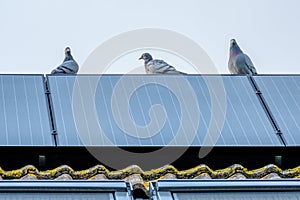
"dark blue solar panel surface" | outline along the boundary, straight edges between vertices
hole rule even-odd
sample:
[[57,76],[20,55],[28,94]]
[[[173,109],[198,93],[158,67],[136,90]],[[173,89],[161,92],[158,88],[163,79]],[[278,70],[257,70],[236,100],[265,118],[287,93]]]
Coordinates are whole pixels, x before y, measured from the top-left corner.
[[1,131],[0,138],[0,146],[50,146],[54,145],[50,129],[50,124],[44,87],[43,76],[41,75],[0,75],[0,127]]
[[[76,146],[80,145],[95,146],[109,146],[113,145],[122,146],[184,146],[189,145],[200,146],[204,145],[231,146],[266,146],[281,145],[261,105],[246,76],[198,76],[194,75],[184,76],[164,76],[130,75],[124,76],[114,75],[94,76],[82,75],[80,76],[48,76],[58,135],[58,146]],[[209,85],[220,80],[224,85],[224,97],[222,101],[222,95],[218,93],[221,89]],[[214,130],[208,133],[208,128],[215,122],[222,132]],[[224,115],[225,121],[221,124],[219,118]]]
[[263,95],[266,100],[268,105],[278,124],[286,140],[288,146],[300,146],[300,75],[291,75],[281,76],[277,76],[255,76],[255,80]]

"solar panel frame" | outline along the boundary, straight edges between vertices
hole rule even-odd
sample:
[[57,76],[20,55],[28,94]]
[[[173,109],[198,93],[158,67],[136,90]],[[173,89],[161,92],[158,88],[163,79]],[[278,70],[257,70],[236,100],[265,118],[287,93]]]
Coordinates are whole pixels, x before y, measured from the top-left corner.
[[[113,94],[113,88],[121,77],[129,77],[129,79],[146,83],[152,83],[157,82],[164,83],[168,83],[169,79],[177,79],[179,76],[119,75],[86,75],[64,76],[46,75],[49,82],[59,141],[58,146],[167,146],[175,135],[172,129],[175,126],[169,126],[169,133],[164,135],[160,134],[150,137],[150,140],[136,139],[125,133],[121,134],[118,126],[114,124],[111,113],[106,113],[108,109],[99,115],[99,103],[95,107],[97,111],[96,118],[101,122],[105,121],[103,128],[110,129],[108,138],[111,143],[107,143],[102,136],[93,136],[93,130],[94,126],[89,126],[88,123],[85,124],[87,136],[78,135],[73,116],[65,114],[73,112],[71,106],[73,92],[73,87],[76,79],[81,78],[86,79],[85,86],[78,85],[80,95],[85,94],[90,98],[96,97],[96,102],[104,101],[101,105],[105,108],[110,108],[110,105],[104,105],[105,103],[110,102]],[[180,76],[188,81],[197,96],[197,101],[202,103],[200,111],[205,110],[199,116],[200,120],[199,124],[204,127],[204,130],[198,130],[194,142],[189,145],[194,146],[202,146],[207,127],[209,126],[211,115],[209,112],[211,104],[210,92],[206,85],[205,79],[220,78],[225,81],[226,93],[230,93],[226,96],[226,103],[232,111],[229,117],[227,109],[225,124],[222,132],[216,146],[282,146],[265,114],[261,105],[246,76],[210,75],[201,76],[199,75]],[[173,102],[168,106],[175,108],[178,104],[174,98],[174,93],[168,91],[160,92],[164,89],[157,85],[152,87],[145,87],[143,91],[138,94],[132,94],[131,99],[134,99],[135,104],[140,105],[140,109],[146,109],[140,104],[142,95],[150,100],[150,94],[157,96],[155,100],[159,102],[169,97],[169,102]],[[231,120],[232,116],[239,120],[247,120],[251,122],[247,124],[240,122],[233,124],[227,120]],[[82,104],[80,108],[83,114],[82,121],[87,119],[84,115],[85,109],[88,103],[83,101],[78,101]],[[185,146],[180,144],[181,140],[175,140],[172,146]],[[101,77],[101,84],[96,87],[92,85]],[[128,81],[126,87],[132,88],[135,83]],[[245,110],[241,118],[233,112],[239,112]],[[144,119],[136,118],[147,123],[147,115],[143,114]],[[248,108],[243,101],[253,104],[251,108]],[[91,137],[84,141],[86,142],[83,144],[80,137]],[[190,114],[189,118],[192,122],[194,116]],[[99,142],[95,142],[92,138],[99,138]],[[117,113],[120,109],[117,104],[113,108],[117,108]],[[242,130],[243,134],[237,132],[237,130]],[[153,103],[151,99],[147,104]],[[181,113],[178,109],[174,112]],[[235,98],[239,98],[236,104]],[[191,126],[197,126],[193,122]],[[182,86],[174,84],[179,88]],[[187,107],[191,104],[185,103]],[[180,119],[178,115],[174,117]],[[187,131],[191,127],[186,127]],[[243,99],[244,94],[247,98]],[[252,110],[256,112],[251,114]],[[120,123],[124,120],[121,118]],[[233,142],[235,138],[237,142]],[[188,98],[187,102],[191,101]],[[63,88],[60,86],[67,86]],[[62,107],[63,102],[65,106]],[[229,131],[231,135],[228,135]]]
[[3,146],[54,146],[53,139],[50,131],[49,108],[46,99],[44,83],[44,76],[40,74],[28,74],[24,75],[18,74],[0,74],[0,126],[2,130],[0,145]]

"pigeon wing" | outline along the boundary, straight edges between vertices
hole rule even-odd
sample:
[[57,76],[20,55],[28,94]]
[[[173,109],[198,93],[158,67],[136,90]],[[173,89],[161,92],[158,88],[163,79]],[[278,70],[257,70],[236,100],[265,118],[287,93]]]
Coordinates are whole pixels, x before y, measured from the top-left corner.
[[247,55],[242,53],[237,56],[235,60],[235,66],[238,73],[236,74],[248,74],[252,75],[253,74],[257,74],[256,70],[251,60]]
[[186,74],[178,71],[172,66],[165,62],[165,61],[156,59],[152,61],[154,73],[165,74]]
[[69,74],[73,74],[78,72],[79,67],[76,61],[74,60],[69,60],[64,62],[50,73],[54,74],[59,73]]
[[257,74],[257,72],[254,66],[254,65],[249,57],[250,56],[248,56],[245,54],[244,53],[245,57],[245,62],[249,71],[252,73],[250,74]]

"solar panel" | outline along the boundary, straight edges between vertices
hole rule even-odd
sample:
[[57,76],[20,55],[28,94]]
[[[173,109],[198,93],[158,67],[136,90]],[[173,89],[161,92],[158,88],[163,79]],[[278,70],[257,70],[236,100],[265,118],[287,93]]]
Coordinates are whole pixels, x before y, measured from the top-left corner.
[[73,193],[67,192],[63,193],[59,193],[51,192],[53,193],[48,192],[38,193],[34,192],[34,193],[23,192],[13,193],[5,192],[7,193],[0,193],[0,198],[8,200],[12,199],[14,200],[18,199],[29,200],[42,200],[40,199],[49,200],[60,200],[62,199],[67,200],[71,200],[75,199],[80,200],[87,200],[85,199],[92,200],[100,200],[98,199],[107,200],[113,200],[115,199],[112,193],[91,193],[93,192],[87,193]]
[[300,146],[300,121],[299,123],[300,115],[300,75],[287,75],[283,76],[281,75],[275,76],[255,76],[255,80],[263,95],[266,101],[286,140],[287,146]]
[[204,76],[196,75],[182,76],[178,75],[164,76],[134,75],[113,75],[93,76],[89,75],[67,76],[52,76],[48,76],[58,135],[58,144],[62,146],[79,146],[83,145],[90,146],[176,146],[209,146],[213,145],[222,146],[268,146],[281,145],[261,105],[246,76]]
[[217,199],[220,200],[241,200],[239,199],[247,200],[251,200],[255,199],[258,200],[273,199],[288,200],[292,199],[296,199],[299,197],[300,193],[299,191],[285,192],[286,191],[280,192],[275,192],[277,193],[271,192],[247,191],[248,192],[224,192],[198,193],[173,193],[174,199],[175,200],[196,200],[200,199],[213,200]]
[[198,199],[297,199],[300,193],[299,186],[299,182],[291,179],[285,180],[251,180],[246,180],[159,180],[154,183],[150,183],[150,190],[149,194],[151,199],[175,199],[173,200]]
[[280,141],[278,139],[275,135],[273,130],[262,108],[256,95],[253,91],[246,76],[223,76],[222,79],[224,83],[224,87],[226,94],[226,104],[227,106],[225,123],[218,141],[218,145],[231,146],[273,146],[280,145]]
[[50,124],[46,100],[43,75],[0,75],[0,130],[1,128],[0,143],[1,146],[50,146],[54,145],[52,136],[50,130]]
[[77,180],[69,181],[28,181],[9,181],[5,180],[1,181],[0,188],[0,199],[22,199],[26,200],[49,199],[64,199],[68,200],[77,199],[77,200],[82,199],[97,200],[95,199],[112,200],[121,200],[132,199],[132,196],[130,196],[130,187],[127,187],[126,183],[122,181],[113,181],[109,180],[103,181],[75,181]]

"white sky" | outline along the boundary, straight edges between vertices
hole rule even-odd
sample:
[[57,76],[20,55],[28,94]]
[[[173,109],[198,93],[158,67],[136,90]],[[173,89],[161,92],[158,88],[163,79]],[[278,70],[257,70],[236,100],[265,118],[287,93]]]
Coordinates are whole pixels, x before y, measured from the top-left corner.
[[[175,31],[188,37],[200,45],[212,59],[220,73],[228,73],[227,64],[228,58],[229,40],[235,37],[243,51],[250,56],[258,72],[270,74],[277,73],[300,73],[299,59],[300,55],[300,0],[294,0],[170,0],[110,0],[29,0],[23,1],[17,0],[0,0],[0,73],[48,73],[62,62],[64,55],[64,48],[69,45],[75,58],[81,66],[93,50],[110,38],[124,32],[142,28],[159,28]],[[138,66],[143,64],[137,60],[142,51],[137,51],[116,61],[112,73],[124,73],[129,70],[131,66]],[[147,50],[156,58],[163,59],[174,66],[183,71],[193,73],[189,69],[184,67],[180,59],[162,52]]]

